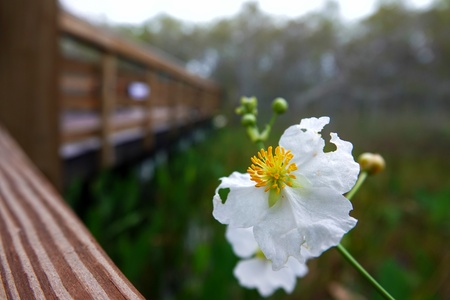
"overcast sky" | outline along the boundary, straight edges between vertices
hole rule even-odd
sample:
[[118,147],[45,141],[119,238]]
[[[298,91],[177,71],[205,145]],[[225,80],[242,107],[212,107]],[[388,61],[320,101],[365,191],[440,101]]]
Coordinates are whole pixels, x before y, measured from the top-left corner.
[[[240,9],[242,4],[248,1],[238,0],[121,0],[60,0],[61,5],[74,14],[90,18],[98,18],[104,21],[119,23],[130,23],[137,24],[162,12],[166,13],[179,19],[196,22],[206,22],[221,17],[228,17],[237,13]],[[271,14],[287,17],[297,17],[321,8],[326,0],[258,0],[259,7],[264,11]],[[377,0],[339,0],[341,13],[346,20],[355,20],[371,13],[376,6]],[[433,0],[407,0],[411,5],[418,8],[425,7],[430,4]]]

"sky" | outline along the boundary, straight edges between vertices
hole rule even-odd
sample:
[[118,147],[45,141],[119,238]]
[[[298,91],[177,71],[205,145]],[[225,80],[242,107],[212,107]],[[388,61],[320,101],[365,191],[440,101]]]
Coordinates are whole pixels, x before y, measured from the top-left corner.
[[[123,23],[138,24],[160,13],[166,13],[178,19],[194,22],[206,22],[223,17],[230,17],[239,12],[244,0],[126,0],[60,0],[61,6],[76,15],[90,19],[97,19],[114,23]],[[298,17],[307,13],[320,9],[324,4],[326,0],[258,0],[259,6],[262,11],[282,17]],[[368,15],[376,8],[378,0],[338,0],[342,17],[350,22]],[[430,4],[433,0],[406,0],[412,7],[419,8],[423,8]]]

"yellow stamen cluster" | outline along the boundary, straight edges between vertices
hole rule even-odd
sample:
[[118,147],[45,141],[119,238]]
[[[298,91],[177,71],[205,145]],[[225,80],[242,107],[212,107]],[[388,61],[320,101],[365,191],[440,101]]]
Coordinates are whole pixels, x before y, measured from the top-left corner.
[[268,192],[270,189],[274,189],[278,194],[282,188],[286,187],[286,185],[292,187],[292,179],[296,179],[296,175],[289,174],[297,169],[296,163],[290,163],[293,156],[289,149],[287,152],[283,147],[277,146],[275,150],[275,156],[273,154],[271,145],[267,151],[261,149],[258,153],[258,155],[251,158],[252,164],[247,170],[250,175],[252,180],[256,182],[256,187],[266,187],[264,192]]

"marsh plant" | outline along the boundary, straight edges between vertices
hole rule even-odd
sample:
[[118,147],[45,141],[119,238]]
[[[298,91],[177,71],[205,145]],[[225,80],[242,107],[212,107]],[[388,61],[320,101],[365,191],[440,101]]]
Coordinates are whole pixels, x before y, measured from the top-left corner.
[[246,173],[233,172],[227,177],[222,177],[213,199],[213,215],[219,222],[227,225],[226,238],[231,244],[234,252],[242,259],[235,267],[234,274],[241,285],[247,288],[256,288],[261,295],[266,297],[272,295],[276,289],[282,288],[289,293],[293,291],[297,279],[306,275],[308,271],[307,262],[312,259],[317,259],[324,252],[331,248],[336,248],[349,263],[383,296],[387,299],[394,299],[357,261],[344,247],[341,243],[343,236],[357,225],[357,220],[350,215],[353,206],[350,200],[368,176],[382,171],[385,165],[382,157],[377,154],[363,153],[356,162],[352,154],[353,144],[343,140],[335,133],[331,133],[330,143],[334,145],[335,151],[325,151],[326,142],[321,133],[323,129],[330,121],[330,117],[304,118],[298,124],[288,127],[281,136],[277,145],[265,146],[276,118],[288,109],[288,103],[282,98],[275,99],[272,104],[273,116],[262,131],[257,126],[258,102],[255,97],[243,97],[236,113],[242,116],[241,120],[249,138],[257,147],[257,152],[250,160]]

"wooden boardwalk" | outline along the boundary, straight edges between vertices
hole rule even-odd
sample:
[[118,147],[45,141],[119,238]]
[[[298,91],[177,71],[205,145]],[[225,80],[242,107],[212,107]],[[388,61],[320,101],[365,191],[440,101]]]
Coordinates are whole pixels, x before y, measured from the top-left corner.
[[[126,147],[127,143],[139,141],[142,145],[140,151],[134,151],[136,155],[150,152],[160,141],[157,137],[166,132],[172,140],[178,139],[185,128],[191,128],[212,118],[219,105],[219,88],[212,82],[190,74],[177,64],[141,46],[125,40],[109,32],[91,25],[63,11],[58,18],[62,35],[61,45],[64,51],[61,62],[60,81],[61,104],[60,121],[60,141],[59,153],[63,161],[76,160],[78,165],[82,155],[98,151],[98,166],[112,166],[124,160],[117,148]],[[66,170],[66,177],[81,175],[72,171],[73,164],[63,162],[63,166]],[[88,166],[94,165],[90,162],[81,164]],[[85,173],[91,172],[86,168]]]
[[[59,9],[55,0],[40,0],[25,12],[18,4],[2,2],[0,16],[8,26],[3,26],[0,33],[4,41],[0,58],[1,66],[0,89],[3,94],[0,100],[0,121],[7,128],[33,161],[60,190],[64,184],[64,176],[67,172],[67,160],[79,159],[84,155],[97,157],[95,163],[84,164],[98,169],[113,166],[122,161],[118,147],[125,148],[127,143],[137,141],[143,145],[139,155],[151,152],[158,144],[161,133],[167,133],[171,140],[176,140],[182,132],[211,120],[220,105],[220,89],[214,82],[189,73],[179,63],[160,52],[122,37],[111,31],[88,23]],[[28,20],[29,26],[22,26],[21,20]]]

